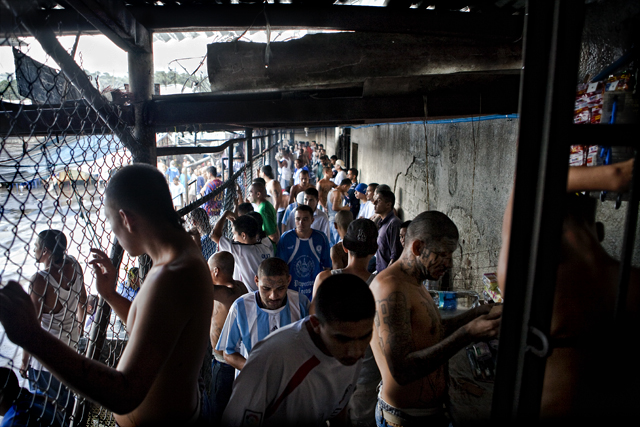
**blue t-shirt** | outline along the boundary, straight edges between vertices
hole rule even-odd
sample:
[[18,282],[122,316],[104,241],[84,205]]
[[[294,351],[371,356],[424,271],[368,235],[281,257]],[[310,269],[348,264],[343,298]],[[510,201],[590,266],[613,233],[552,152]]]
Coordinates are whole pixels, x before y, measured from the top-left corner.
[[201,190],[204,186],[206,182],[203,176],[197,176],[196,179],[196,194],[200,195],[199,194]]
[[165,174],[169,183],[173,182],[173,179],[180,176],[180,171],[175,167],[169,167],[166,172]]
[[[289,221],[290,216],[294,213],[297,208],[297,202],[294,202],[287,206],[281,222],[281,224],[286,225]],[[287,231],[289,230],[284,230]]]
[[64,423],[64,415],[60,412],[56,411],[54,404],[46,400],[46,397],[42,395],[35,395],[34,401],[34,395],[22,387],[16,400],[3,417],[0,427],[42,427],[46,426],[61,427]]
[[325,269],[330,269],[332,265],[330,255],[330,246],[327,237],[322,233],[314,229],[309,239],[299,239],[294,228],[284,233],[278,243],[276,256],[284,260],[289,266],[292,278],[289,288],[295,290],[304,295],[311,300],[313,287],[316,276]]
[[116,292],[130,301],[133,301],[137,294],[139,290],[139,286],[136,290],[131,287],[129,287],[129,284],[124,282],[120,282],[117,287]]

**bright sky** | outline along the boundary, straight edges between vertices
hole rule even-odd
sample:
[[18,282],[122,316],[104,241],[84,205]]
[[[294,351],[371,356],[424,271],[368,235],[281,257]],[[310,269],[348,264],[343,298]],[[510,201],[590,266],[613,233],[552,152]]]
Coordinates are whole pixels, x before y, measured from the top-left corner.
[[[81,63],[83,68],[92,71],[98,71],[115,75],[127,75],[127,54],[104,36],[81,36],[76,56],[76,62]],[[190,64],[194,63],[194,69],[206,53],[206,45],[212,42],[214,38],[207,38],[203,35],[194,39],[188,38],[181,41],[173,40],[166,42],[154,42],[154,66],[157,71],[168,70],[169,64],[173,59],[193,57],[198,57],[191,61],[181,61],[189,70]],[[30,44],[22,51],[39,62],[43,62],[54,68],[59,68],[52,59],[46,60],[46,56],[36,39],[29,38],[24,40]],[[0,73],[15,73],[11,47],[3,46],[0,49]],[[70,51],[76,38],[72,36],[58,37],[63,47]],[[177,67],[174,62],[172,68]]]
[[[154,52],[154,65],[155,71],[168,71],[169,67],[181,73],[186,71],[175,62],[169,63],[180,58],[179,63],[190,72],[196,69],[207,51],[207,44],[231,38],[227,33],[226,37],[217,32],[209,38],[203,33],[182,33],[186,37],[182,40],[156,41],[153,46]],[[127,54],[104,36],[95,36],[83,35],[80,39],[75,59],[83,68],[92,72],[98,71],[115,75],[122,76],[127,74]],[[32,38],[23,39],[27,44],[20,49],[32,58],[53,68],[60,69],[52,59],[47,57],[37,41]],[[12,50],[10,46],[0,46],[0,73],[15,73]],[[304,30],[288,31],[279,34],[272,31],[271,41],[280,41],[292,38],[298,38],[308,33]],[[257,32],[252,34],[247,33],[241,40],[266,43],[266,32]],[[57,38],[64,48],[70,52],[76,36],[64,36]],[[206,63],[201,70],[206,72]]]

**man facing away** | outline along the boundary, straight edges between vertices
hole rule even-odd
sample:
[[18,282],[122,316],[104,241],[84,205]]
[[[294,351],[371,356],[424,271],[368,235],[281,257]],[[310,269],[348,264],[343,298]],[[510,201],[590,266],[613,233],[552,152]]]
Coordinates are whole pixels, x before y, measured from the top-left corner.
[[[627,421],[635,415],[637,402],[640,398],[635,341],[628,338],[636,335],[640,324],[640,270],[631,268],[628,292],[625,300],[624,313],[619,323],[613,322],[620,262],[610,256],[601,244],[604,238],[604,225],[595,221],[597,200],[587,196],[567,195],[561,242],[561,250],[556,282],[549,341],[552,351],[547,359],[541,399],[540,418],[546,423],[573,421],[592,425],[597,422]],[[512,284],[505,285],[512,214],[511,198],[504,215],[503,228],[503,246],[501,250],[498,271],[499,286],[507,299]],[[570,168],[569,188],[572,184],[572,172],[577,169],[580,174],[592,174],[607,173],[606,166],[591,168]],[[583,191],[592,188],[593,183],[587,181],[586,185],[575,184]],[[597,182],[596,186],[611,185],[606,178]],[[605,372],[597,372],[599,366],[606,366]]]
[[239,371],[243,369],[247,358],[256,344],[270,334],[280,328],[307,316],[309,308],[309,299],[295,291],[288,288],[291,278],[287,264],[279,258],[271,258],[261,262],[255,280],[258,290],[242,296],[233,303],[226,318],[222,332],[216,346],[216,350],[223,352],[225,361]]
[[276,256],[286,262],[289,266],[292,281],[290,287],[311,299],[313,286],[316,276],[322,271],[331,267],[329,242],[324,234],[311,228],[313,220],[313,211],[309,206],[299,205],[295,212],[295,218],[296,228],[285,233],[278,244]]
[[232,386],[235,375],[235,369],[225,361],[223,352],[215,349],[219,339],[229,310],[234,301],[241,296],[247,293],[247,287],[241,282],[233,279],[235,261],[231,252],[222,251],[217,253],[209,258],[208,263],[214,287],[214,302],[213,315],[211,320],[210,341],[213,349],[213,357],[211,369],[212,375],[212,393],[210,397],[212,418],[215,423],[219,423],[223,412],[231,396]]
[[319,193],[319,202],[321,207],[327,212],[327,198],[328,194],[336,185],[333,181],[333,174],[331,166],[325,166],[323,169],[324,174],[322,179],[317,182],[316,187]]
[[274,173],[272,168],[270,165],[266,165],[261,168],[260,175],[266,182],[266,189],[272,200],[277,216],[277,224],[278,230],[287,205],[288,198],[284,197],[281,184],[274,177]]
[[[202,188],[199,193],[200,196],[204,196],[213,192],[218,187],[224,183],[217,177],[217,170],[213,165],[207,168],[205,173],[207,178],[207,182]],[[222,192],[204,204],[204,208],[209,216],[218,216],[220,213],[224,196]]]
[[113,368],[80,355],[40,327],[30,299],[17,282],[10,281],[0,292],[0,318],[10,339],[33,355],[57,377],[75,391],[113,412],[117,423],[122,426],[173,424],[180,425],[194,425],[204,417],[202,404],[207,402],[199,395],[198,376],[206,349],[213,304],[213,287],[206,263],[191,237],[182,227],[172,204],[168,186],[162,174],[153,166],[137,164],[120,169],[111,179],[106,190],[105,213],[118,240],[131,257],[148,254],[154,263],[147,275],[144,284],[133,303],[115,292],[117,271],[105,253],[92,248],[94,258],[90,263],[94,271],[98,291],[121,319],[125,319],[130,336],[117,367]]
[[343,274],[329,277],[318,290],[315,303],[315,314],[279,330],[256,345],[235,383],[232,397],[223,417],[223,424],[230,426],[325,426],[328,419],[332,426],[344,422],[345,408],[355,387],[363,356],[371,338],[375,307],[371,293],[364,281],[353,275]]
[[[271,245],[266,245],[258,241],[259,226],[255,219],[247,215],[236,217],[234,213],[230,211],[225,211],[220,219],[216,224],[211,234],[212,239],[216,242],[220,251],[227,251],[233,254],[236,263],[238,268],[234,271],[233,278],[244,283],[248,291],[253,291],[257,290],[254,283],[254,278],[260,264],[264,260],[273,256],[273,250]],[[233,234],[234,240],[232,241],[223,235],[223,231],[227,220],[233,221]]]
[[[331,236],[329,236],[331,245],[335,245],[339,240],[339,236],[337,230],[334,226],[336,214],[341,211],[350,211],[347,191],[351,185],[351,181],[345,178],[338,186],[330,191],[328,195],[327,206],[328,210],[327,212],[329,217],[330,223]],[[351,216],[352,220],[353,216]]]
[[263,217],[263,230],[273,242],[277,243],[280,237],[280,234],[277,227],[277,215],[274,206],[267,201],[267,193],[265,185],[261,182],[254,182],[250,187],[247,193],[249,201],[257,205],[256,211]]
[[371,346],[382,377],[382,386],[376,410],[376,421],[379,426],[396,426],[419,425],[447,426],[449,422],[445,415],[444,404],[447,394],[445,367],[449,359],[471,342],[495,337],[499,331],[501,307],[481,306],[451,319],[441,319],[437,308],[422,282],[427,279],[438,280],[452,265],[452,254],[457,249],[458,231],[454,223],[445,215],[436,211],[428,211],[420,214],[412,222],[407,231],[405,248],[400,258],[386,269],[378,274],[370,286],[376,300],[376,318]]
[[375,213],[379,215],[382,219],[379,225],[378,246],[378,250],[376,254],[376,268],[378,272],[383,271],[388,265],[397,260],[402,252],[402,246],[400,240],[400,226],[402,222],[394,213],[395,197],[394,193],[388,190],[380,190],[379,188],[374,197]]
[[170,162],[170,166],[166,171],[165,175],[168,183],[174,182],[173,181],[175,177],[179,177],[180,173],[176,165],[176,161],[175,160],[171,160]]
[[330,254],[333,269],[341,269],[347,266],[348,260],[348,256],[343,247],[343,239],[347,232],[349,226],[353,221],[353,217],[351,211],[339,211],[335,218],[334,229],[337,233],[339,237],[337,242],[331,247]]

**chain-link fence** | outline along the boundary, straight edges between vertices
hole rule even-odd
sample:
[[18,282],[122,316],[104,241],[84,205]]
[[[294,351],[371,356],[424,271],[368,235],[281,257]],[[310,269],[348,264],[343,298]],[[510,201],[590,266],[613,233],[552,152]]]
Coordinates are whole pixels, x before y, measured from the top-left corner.
[[[77,351],[111,366],[116,366],[128,339],[125,323],[114,314],[98,295],[93,273],[88,264],[91,247],[108,252],[113,249],[114,236],[104,214],[104,193],[111,174],[133,161],[139,147],[132,138],[128,109],[112,106],[97,92],[70,81],[49,56],[44,62],[35,61],[30,54],[39,43],[17,24],[13,31],[0,35],[12,49],[15,71],[0,78],[0,247],[3,255],[0,261],[0,278],[3,285],[11,280],[18,281],[29,294],[41,318],[41,325]],[[15,396],[4,395],[35,419],[48,420],[50,425],[115,425],[112,414],[76,396],[54,378],[33,358],[9,341],[0,324],[0,368],[8,368],[0,378],[0,388],[8,390],[9,378],[14,374],[22,387]],[[260,168],[269,161],[270,147],[252,158],[251,169],[237,158],[234,162],[232,176],[202,198],[199,187],[186,202],[196,199],[180,210],[187,229],[197,228],[195,210],[207,202],[216,205],[199,231],[200,238],[209,233],[220,212],[234,208],[239,189],[244,200],[248,187]],[[136,259],[124,253],[118,266],[117,291],[132,301],[143,282],[147,267],[143,257]],[[184,178],[187,195],[191,186],[199,186],[194,172]],[[216,156],[195,160],[193,167],[215,163]],[[208,380],[210,363],[203,363],[203,378]],[[48,395],[48,405],[40,395]],[[111,259],[120,259],[115,252]],[[67,55],[74,57],[74,49]],[[243,139],[233,143],[242,145]],[[84,74],[79,79],[88,79]]]

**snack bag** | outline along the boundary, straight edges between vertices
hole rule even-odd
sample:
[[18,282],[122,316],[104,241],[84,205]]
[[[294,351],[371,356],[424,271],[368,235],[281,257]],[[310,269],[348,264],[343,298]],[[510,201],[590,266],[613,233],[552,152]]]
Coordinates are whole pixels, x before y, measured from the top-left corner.
[[570,154],[569,165],[572,166],[582,166],[586,164],[587,155],[587,151],[585,146],[581,145],[572,145],[570,150]]

